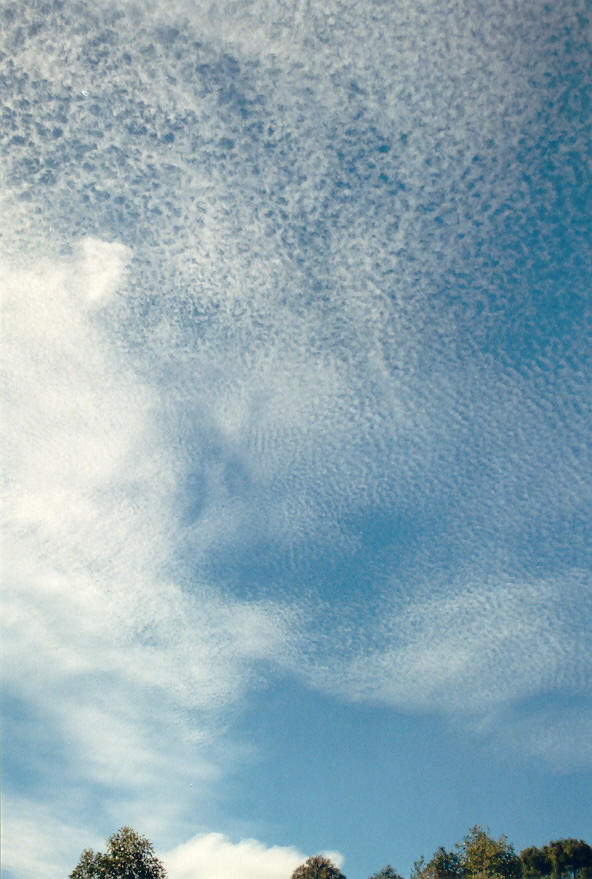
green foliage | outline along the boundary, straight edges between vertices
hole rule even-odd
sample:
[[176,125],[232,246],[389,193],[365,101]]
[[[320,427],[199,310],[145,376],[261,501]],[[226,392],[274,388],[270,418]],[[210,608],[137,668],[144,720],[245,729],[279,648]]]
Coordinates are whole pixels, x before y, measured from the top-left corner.
[[557,861],[554,853],[559,847],[562,851],[562,865],[567,875],[573,877],[573,879],[591,879],[592,875],[592,848],[582,840],[569,838],[569,839],[560,840],[550,843],[549,847],[551,863],[554,865]]
[[522,864],[523,877],[526,879],[542,879],[542,877],[550,876],[553,868],[548,852],[547,847],[540,849],[535,846],[531,846],[521,852],[520,857]]
[[[556,840],[540,848],[534,846],[524,849],[518,857],[504,835],[495,840],[482,827],[475,825],[453,852],[439,846],[428,863],[423,857],[415,862],[410,879],[592,879],[592,848],[582,840],[572,838]],[[156,856],[152,845],[148,839],[126,825],[108,839],[105,853],[84,849],[78,864],[70,874],[69,879],[167,879],[165,868]],[[310,858],[293,872],[291,879],[347,879],[328,858],[317,855]],[[388,864],[369,879],[402,879],[399,873]]]
[[464,868],[460,858],[456,852],[448,851],[443,847],[439,847],[430,863],[431,867],[431,876],[435,879],[455,879],[464,875]]
[[443,847],[439,847],[430,861],[426,864],[423,858],[415,862],[412,874],[412,879],[459,879],[464,876],[464,872],[462,863],[458,854],[454,852],[448,851]]
[[96,853],[89,849],[85,849],[82,853],[78,864],[74,870],[69,874],[69,879],[98,879],[104,875],[102,860],[105,857],[100,853]]
[[570,838],[553,841],[539,849],[533,846],[526,849],[520,855],[523,867],[523,874],[526,879],[541,879],[548,876],[554,879],[592,879],[592,848],[582,840]]
[[148,839],[127,826],[122,828],[108,839],[106,853],[94,852],[89,849],[83,851],[79,863],[70,874],[69,879],[166,879],[166,870],[155,854],[153,846]]
[[517,879],[522,876],[522,862],[504,836],[496,840],[490,837],[484,829],[475,825],[464,838],[461,844],[456,846],[457,851],[448,851],[443,847],[439,847],[427,864],[423,858],[416,862],[411,875],[411,879]]
[[391,865],[387,865],[378,872],[372,875],[369,879],[404,879]]
[[291,879],[346,879],[346,877],[333,865],[331,861],[319,855],[308,858],[305,864],[300,865],[293,873]]
[[424,856],[422,856],[414,862],[410,875],[410,879],[419,879],[423,876],[424,870],[426,865]]
[[501,836],[496,840],[490,837],[486,831],[477,825],[465,836],[460,848],[460,859],[463,869],[463,875],[472,879],[518,879],[522,874],[522,868],[520,859],[516,854],[512,845],[508,843],[505,836]]
[[540,848],[534,846],[524,849],[518,857],[504,835],[494,840],[481,826],[475,825],[456,848],[456,852],[447,851],[441,846],[428,863],[422,858],[415,862],[410,879],[592,879],[592,848],[582,840],[568,839],[554,841]]

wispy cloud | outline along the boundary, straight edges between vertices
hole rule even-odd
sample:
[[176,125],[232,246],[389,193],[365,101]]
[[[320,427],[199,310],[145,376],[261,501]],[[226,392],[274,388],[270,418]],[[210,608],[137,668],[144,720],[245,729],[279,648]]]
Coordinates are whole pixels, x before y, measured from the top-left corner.
[[591,584],[587,572],[567,571],[555,580],[526,583],[503,581],[465,585],[449,583],[436,594],[433,582],[426,594],[409,596],[402,592],[381,604],[367,641],[350,660],[341,655],[333,663],[329,654],[314,663],[312,676],[356,699],[383,701],[404,709],[439,710],[456,716],[481,714],[513,705],[535,693],[585,694],[590,688],[590,669],[584,659],[590,653],[590,637],[586,621],[590,613]]
[[4,794],[2,830],[3,844],[3,869],[28,879],[39,875],[58,876],[63,875],[64,867],[72,857],[72,852],[76,850],[82,837],[86,833],[85,847],[98,846],[100,841],[97,837],[88,835],[88,828],[74,822],[69,823],[64,815],[56,815],[55,806],[42,804],[36,801]]
[[[8,522],[3,626],[5,683],[21,702],[33,706],[43,725],[69,745],[63,772],[75,784],[86,778],[132,803],[140,792],[183,778],[185,785],[208,786],[221,772],[221,753],[211,737],[220,731],[220,709],[239,698],[250,680],[253,663],[271,657],[288,641],[283,616],[269,603],[246,603],[224,597],[213,587],[193,583],[191,593],[168,577],[166,567],[176,538],[172,507],[177,475],[154,417],[154,391],[127,370],[103,334],[96,309],[98,294],[110,292],[122,270],[122,246],[86,240],[79,258],[20,271],[8,270],[5,276],[6,362],[10,393],[6,423],[9,480],[6,507]],[[170,806],[164,795],[161,816]],[[232,759],[229,745],[224,762]]]
[[490,733],[493,748],[505,757],[520,751],[532,764],[549,766],[556,772],[583,772],[589,767],[592,759],[592,736],[591,731],[592,713],[587,699],[560,700],[560,706],[545,705],[534,708],[529,706],[504,719],[503,723],[492,723],[488,731],[486,723],[485,731]]

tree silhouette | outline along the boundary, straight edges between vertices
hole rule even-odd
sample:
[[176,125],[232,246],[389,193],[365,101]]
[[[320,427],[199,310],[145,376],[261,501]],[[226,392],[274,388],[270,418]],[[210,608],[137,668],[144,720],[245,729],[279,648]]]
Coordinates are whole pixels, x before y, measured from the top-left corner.
[[291,879],[347,879],[330,860],[319,855],[317,855],[310,858],[303,864],[296,868],[292,875]]

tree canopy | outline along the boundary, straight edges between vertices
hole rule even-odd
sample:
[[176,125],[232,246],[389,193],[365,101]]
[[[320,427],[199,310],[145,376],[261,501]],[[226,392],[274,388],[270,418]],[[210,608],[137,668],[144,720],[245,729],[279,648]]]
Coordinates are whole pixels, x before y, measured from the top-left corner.
[[166,879],[167,874],[165,868],[155,854],[153,844],[146,838],[127,826],[125,826],[108,838],[106,853],[94,852],[90,849],[83,850],[78,864],[70,874],[69,879]]
[[388,865],[382,869],[378,872],[372,875],[369,879],[404,879],[392,866]]
[[525,879],[542,879],[547,876],[553,879],[592,879],[592,848],[582,840],[567,838],[553,841],[541,848],[532,846],[522,851],[520,856]]
[[521,862],[513,847],[507,840],[505,836],[500,836],[497,840],[490,837],[486,831],[475,825],[464,838],[460,846],[460,860],[466,877],[473,879],[487,879],[495,877],[502,879],[516,879],[521,876],[522,872]]
[[[513,847],[503,835],[496,839],[480,826],[476,824],[450,852],[441,845],[427,862],[423,857],[416,861],[411,872],[411,879],[592,879],[592,847],[581,839],[569,838],[552,841],[542,847],[530,846],[517,855]],[[167,879],[166,870],[155,854],[152,843],[127,825],[108,838],[105,853],[84,849],[77,864],[68,879]],[[316,854],[294,870],[291,879],[346,879],[343,873],[326,857]],[[391,866],[387,865],[368,879],[402,879],[401,875]]]
[[412,879],[458,879],[464,875],[464,869],[459,855],[455,852],[447,851],[444,847],[440,846],[436,851],[430,861],[426,863],[424,858],[420,858],[415,864],[412,873]]
[[493,839],[481,826],[475,825],[456,847],[456,851],[448,851],[442,846],[437,849],[430,861],[426,863],[424,857],[416,862],[412,874],[412,879],[518,879],[522,874],[521,862],[512,845],[502,836],[498,839]]
[[292,875],[291,879],[347,879],[330,860],[319,855],[317,855],[309,858],[306,862],[295,869]]
[[443,846],[437,849],[430,861],[426,862],[423,857],[416,861],[410,879],[520,879],[592,879],[592,848],[582,840],[570,838],[553,841],[539,848],[530,846],[517,855],[513,847],[504,836],[494,839],[481,827],[476,824],[456,847],[456,851],[447,851]]

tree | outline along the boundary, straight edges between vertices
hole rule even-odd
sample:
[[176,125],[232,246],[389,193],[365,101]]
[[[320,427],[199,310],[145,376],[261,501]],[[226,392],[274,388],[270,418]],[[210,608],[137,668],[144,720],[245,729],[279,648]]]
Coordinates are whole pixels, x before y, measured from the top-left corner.
[[318,855],[309,858],[304,864],[296,868],[292,875],[291,879],[347,879],[330,860]]
[[516,854],[512,845],[508,843],[505,836],[501,836],[496,840],[491,838],[483,828],[475,825],[464,838],[463,843],[459,846],[460,856],[464,876],[471,879],[518,879],[522,874],[522,867],[520,859]]
[[463,866],[459,856],[456,852],[448,851],[441,845],[434,854],[431,860],[426,865],[424,857],[415,862],[412,874],[412,879],[461,879],[464,874]]
[[89,849],[83,850],[79,863],[70,874],[69,879],[166,879],[166,870],[155,854],[152,843],[145,837],[140,835],[130,827],[124,826],[107,840],[107,853],[96,852]]
[[587,879],[592,876],[592,848],[582,840],[569,838],[550,842],[548,846],[544,846],[543,850],[551,864],[551,874],[554,879],[564,879],[564,877],[572,877],[572,879]]
[[567,866],[573,879],[592,879],[592,848],[582,840],[570,839],[562,840],[566,856]]
[[456,846],[457,851],[448,851],[442,846],[437,849],[430,861],[426,863],[423,858],[416,862],[411,875],[411,879],[519,879],[522,874],[522,862],[504,836],[496,840],[476,824],[464,838],[462,843]]
[[378,872],[372,875],[369,879],[404,879],[392,866],[388,865],[382,869]]
[[104,876],[103,865],[104,854],[94,852],[90,849],[87,849],[82,852],[78,865],[70,874],[69,879],[93,879]]
[[527,879],[540,879],[551,874],[553,867],[548,852],[547,847],[540,849],[535,846],[531,846],[519,853],[522,864],[523,876]]

